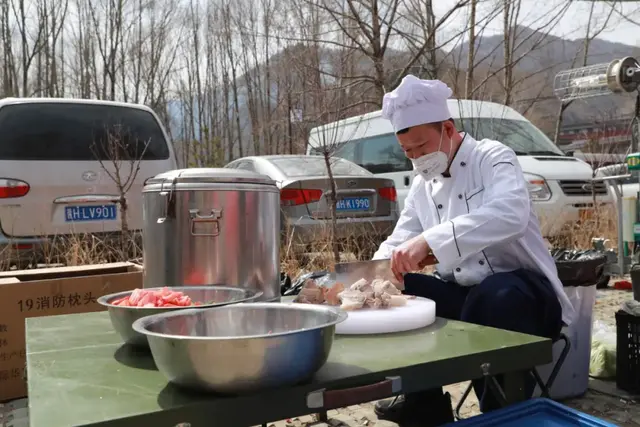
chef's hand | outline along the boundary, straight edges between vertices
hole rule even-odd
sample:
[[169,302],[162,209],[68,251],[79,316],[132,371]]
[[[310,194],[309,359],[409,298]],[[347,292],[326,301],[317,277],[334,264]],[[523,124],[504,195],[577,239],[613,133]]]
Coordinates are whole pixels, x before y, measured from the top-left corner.
[[391,258],[391,269],[396,279],[402,282],[402,278],[403,274],[420,270],[426,266],[436,264],[437,262],[428,244],[422,235],[418,235],[396,248],[393,252]]

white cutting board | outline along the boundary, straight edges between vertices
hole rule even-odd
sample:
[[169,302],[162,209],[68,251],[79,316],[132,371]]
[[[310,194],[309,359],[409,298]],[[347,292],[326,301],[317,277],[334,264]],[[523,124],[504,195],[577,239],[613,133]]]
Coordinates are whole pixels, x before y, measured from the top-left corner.
[[348,315],[346,320],[336,325],[336,334],[352,335],[355,334],[378,334],[402,332],[421,328],[429,325],[435,322],[435,302],[427,298],[415,297],[417,298],[408,300],[405,306],[385,308],[383,309],[366,309],[347,311]]

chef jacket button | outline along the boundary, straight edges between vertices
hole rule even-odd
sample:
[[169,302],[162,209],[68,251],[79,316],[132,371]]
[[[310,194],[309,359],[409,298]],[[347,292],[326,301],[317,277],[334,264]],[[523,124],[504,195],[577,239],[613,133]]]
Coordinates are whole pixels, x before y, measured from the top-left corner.
[[459,194],[458,197],[460,199],[462,199],[462,194]]
[[461,271],[461,267],[460,269],[459,267],[455,269],[456,272],[460,272]]
[[466,166],[466,163],[464,162],[462,162],[460,163],[462,167]]
[[442,209],[443,207],[443,205],[442,204],[438,204],[437,207],[438,209]]
[[436,183],[437,181],[437,180],[435,177],[433,180],[433,183]]
[[479,263],[480,265],[484,265],[484,261],[482,260],[480,260]]

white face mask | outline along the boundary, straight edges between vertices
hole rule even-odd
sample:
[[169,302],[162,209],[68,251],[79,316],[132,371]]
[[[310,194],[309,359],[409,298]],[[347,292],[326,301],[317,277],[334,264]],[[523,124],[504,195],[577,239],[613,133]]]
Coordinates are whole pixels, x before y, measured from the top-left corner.
[[[414,169],[414,173],[421,175],[425,181],[428,181],[439,175],[443,174],[447,170],[449,162],[449,156],[445,153],[441,151],[444,132],[444,125],[441,130],[441,137],[438,150],[434,152],[426,154],[416,159],[411,159]],[[450,147],[449,152],[451,152],[452,146],[452,139],[450,139]]]

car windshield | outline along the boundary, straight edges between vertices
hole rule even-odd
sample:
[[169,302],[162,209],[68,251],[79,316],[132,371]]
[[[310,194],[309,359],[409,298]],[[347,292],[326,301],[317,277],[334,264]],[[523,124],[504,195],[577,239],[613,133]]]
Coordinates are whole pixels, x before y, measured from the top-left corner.
[[[327,172],[324,158],[320,157],[303,156],[299,157],[287,157],[270,159],[270,161],[288,177],[315,176],[326,176]],[[334,175],[370,176],[370,173],[366,170],[353,163],[343,159],[335,157],[330,159],[331,165],[331,169]]]
[[84,161],[97,160],[157,160],[169,158],[169,149],[161,128],[156,119],[148,112],[140,109],[106,105],[71,103],[26,103],[3,106],[0,110],[0,131],[2,135],[0,142],[0,159],[9,160]]
[[458,130],[468,132],[475,140],[490,139],[499,141],[513,149],[519,155],[545,155],[564,156],[565,154],[540,130],[528,121],[496,118],[461,118],[455,120],[456,126]]

